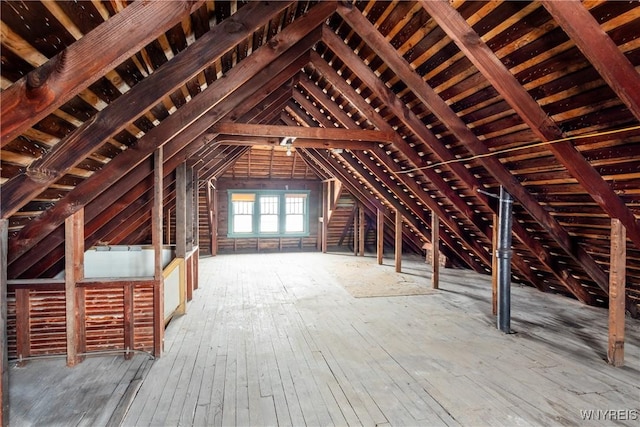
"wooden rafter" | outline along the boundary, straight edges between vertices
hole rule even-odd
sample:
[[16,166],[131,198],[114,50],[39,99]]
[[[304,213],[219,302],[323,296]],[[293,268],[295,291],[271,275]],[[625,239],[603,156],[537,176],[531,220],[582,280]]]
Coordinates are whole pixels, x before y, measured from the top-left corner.
[[[556,123],[552,120],[460,14],[446,1],[427,1],[421,0],[422,6],[456,44],[459,48],[526,123],[536,135],[544,141],[553,141],[563,139],[565,135]],[[547,145],[548,148],[573,177],[581,184],[594,200],[610,217],[620,219],[627,230],[628,237],[640,248],[640,224],[633,213],[605,180],[574,146],[569,140]],[[608,281],[604,272],[589,271],[603,291],[608,292]]]
[[[187,16],[203,4],[205,0],[177,0],[172,2],[134,3],[99,26],[43,65],[22,78],[0,94],[0,102],[2,106],[0,117],[2,124],[0,131],[2,147],[86,88],[102,76]],[[126,34],[127,42],[121,43],[122,34]]]
[[314,128],[298,126],[297,127],[287,126],[261,125],[238,123],[221,122],[213,126],[213,131],[222,134],[259,137],[295,137],[294,145],[297,141],[297,138],[306,139],[311,139],[349,141],[390,142],[394,140],[395,135],[389,132],[365,130],[354,130],[330,128]]
[[[341,8],[338,10],[352,26],[402,79],[423,102],[431,107],[433,112],[475,154],[485,154],[489,152],[485,145],[474,135],[456,114],[413,70],[398,54],[384,38],[357,10]],[[537,220],[572,257],[585,266],[590,266],[592,271],[599,272],[600,276],[605,275],[586,252],[573,244],[567,232],[539,204],[504,166],[495,158],[488,157],[479,160],[493,176],[512,193],[516,196],[525,209]],[[535,256],[548,267],[565,286],[569,290],[579,299],[586,302],[593,299],[564,267],[557,265],[550,253],[519,224],[514,224],[514,233],[519,240],[528,247]],[[451,163],[450,168],[472,189],[483,188],[478,180],[460,163]],[[442,162],[453,160],[452,154],[438,141],[431,138],[429,145]],[[478,200],[495,212],[495,206],[489,203],[485,195],[477,194]],[[584,270],[589,271],[588,267]]]

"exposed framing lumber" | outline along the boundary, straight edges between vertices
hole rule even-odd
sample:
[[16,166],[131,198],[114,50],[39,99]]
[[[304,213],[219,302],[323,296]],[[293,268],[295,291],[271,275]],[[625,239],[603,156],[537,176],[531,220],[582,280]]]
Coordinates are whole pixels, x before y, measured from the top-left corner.
[[[320,32],[313,33],[313,29],[333,12],[335,6],[327,3],[315,7],[303,18],[297,20],[273,38],[273,42],[264,45],[230,71],[225,79],[220,79],[210,85],[205,91],[140,139],[135,150],[128,150],[128,156],[117,156],[102,169],[81,183],[51,209],[41,215],[22,229],[18,237],[10,243],[10,263],[19,257],[57,227],[69,213],[92,200],[147,157],[159,146],[167,145],[165,152],[167,158],[178,163],[188,158],[216,136],[208,133],[200,137],[214,123],[253,95],[256,103],[290,78],[289,70],[295,74],[306,60],[301,57],[320,37]],[[168,140],[168,135],[178,135]]]
[[431,215],[432,245],[431,257],[432,271],[431,284],[433,289],[439,289],[439,271],[440,267],[439,262],[440,255],[439,246],[439,242],[440,238],[439,233],[439,229],[440,227],[438,214],[432,211]]
[[[421,5],[456,44],[459,48],[526,123],[537,136],[545,141],[557,140],[565,136],[563,132],[526,90],[460,14],[446,1],[427,1],[421,0]],[[620,219],[627,230],[628,237],[640,248],[640,226],[633,213],[605,180],[574,146],[570,141],[566,141],[548,145],[548,148],[572,176],[581,184],[594,200],[610,217]],[[588,271],[603,291],[608,292],[606,276],[602,271]],[[572,14],[568,19],[574,19]],[[593,265],[586,268],[592,269]]]
[[[343,135],[335,134],[337,135],[327,135],[325,136],[319,135],[313,138],[297,138],[293,144],[293,148],[309,148],[328,149],[339,148],[353,150],[367,150],[371,149],[375,146],[375,142],[360,140],[351,140],[343,138],[336,138]],[[266,146],[280,146],[281,138],[265,137],[261,135],[254,136],[236,135],[227,135],[221,134],[215,140],[228,145],[234,145],[251,146],[255,145]],[[324,129],[322,128],[316,128],[294,127],[296,129]],[[292,127],[294,126],[281,126],[284,127]]]
[[358,220],[359,229],[358,232],[358,256],[364,256],[365,252],[366,229],[366,225],[365,212],[364,207],[359,207],[358,212],[359,215]]
[[66,317],[66,356],[67,366],[74,366],[83,360],[81,354],[85,352],[84,313],[84,288],[77,287],[77,283],[83,280],[84,272],[84,210],[80,209],[65,220],[65,295]]
[[[0,131],[2,147],[86,88],[108,72],[141,49],[204,4],[204,0],[178,0],[169,2],[135,2],[109,19],[65,49],[59,54],[15,83],[0,94],[0,102],[2,109],[0,116],[2,127]],[[122,34],[126,34],[127,42],[122,44]]]
[[162,356],[164,336],[164,287],[162,257],[162,226],[163,204],[163,148],[159,147],[154,153],[154,173],[153,204],[151,217],[152,227],[152,242],[154,250],[154,279],[153,302],[153,334],[154,338],[153,353],[156,358]]
[[609,310],[609,323],[608,346],[607,358],[609,363],[614,366],[619,367],[624,365],[625,318],[625,299],[626,291],[625,287],[626,271],[626,231],[624,226],[620,220],[613,218],[611,222],[610,255]]
[[[341,7],[337,10],[345,19],[376,52],[385,62],[433,112],[460,140],[464,141],[470,151],[475,154],[485,154],[489,152],[486,146],[468,129],[466,125],[456,114],[422,79],[361,13],[356,10]],[[489,173],[523,204],[524,208],[545,228],[559,245],[590,274],[601,281],[605,274],[590,256],[579,246],[574,244],[568,234],[554,218],[550,216],[517,180],[497,159],[489,157],[480,161]],[[559,280],[577,298],[583,302],[592,303],[593,299],[567,269],[555,262],[549,251],[527,233],[518,223],[514,223],[514,234]],[[483,188],[462,164],[454,163],[450,167],[471,189]],[[423,138],[426,144],[432,147],[434,153],[442,161],[452,160],[454,156],[435,138]],[[496,209],[483,194],[477,194],[477,198],[496,214]],[[537,278],[530,272],[524,276],[542,291],[546,288],[543,284],[537,285]],[[527,271],[528,267],[521,265],[520,272]],[[420,136],[420,130],[413,130]],[[519,260],[513,258],[514,264]],[[397,113],[398,117],[405,117]],[[325,32],[324,38],[328,37]]]
[[588,10],[577,0],[552,1],[546,0],[541,0],[542,4],[560,26],[567,34],[608,84],[634,115],[640,121],[640,76],[633,65],[601,27]]
[[399,274],[402,270],[402,237],[403,217],[401,211],[395,210],[395,240],[394,251],[395,271]]
[[383,264],[384,242],[384,213],[381,209],[377,209],[376,214],[376,225],[377,223],[376,232],[376,247],[377,249],[376,252],[378,266]]
[[[289,2],[274,2],[270,3],[254,2],[241,9],[229,19],[218,25],[125,94],[115,100],[106,108],[84,123],[76,130],[56,144],[52,150],[31,165],[25,174],[19,174],[3,185],[2,200],[2,217],[6,218],[14,213],[28,201],[62,176],[104,142],[135,120],[163,98],[167,93],[171,93],[219,58],[227,51],[248,36],[287,6]],[[230,92],[221,92],[221,99]]]
[[497,297],[498,291],[498,260],[497,256],[498,242],[498,235],[499,219],[497,214],[493,214],[492,241],[492,313],[495,317],[497,315],[498,301]]
[[[397,180],[413,191],[414,195],[423,203],[430,208],[436,210],[445,219],[450,217],[434,200],[427,196],[420,186],[414,180],[401,173],[401,169],[382,148],[377,147],[372,151],[388,171],[394,174]],[[320,58],[316,54],[312,54],[312,64],[322,71],[324,77],[335,86],[355,105],[364,109],[370,106],[342,79]],[[300,83],[319,103],[346,127],[353,127],[357,126],[350,117],[336,107],[335,102],[328,102],[327,96],[306,78],[301,78]],[[474,241],[466,241],[467,233],[462,231],[458,224],[449,219],[446,223],[458,237],[469,247],[471,251],[489,266],[489,254]],[[453,251],[475,270],[481,272],[487,272],[467,255],[455,249],[459,246],[451,241],[447,243]],[[349,61],[350,66],[358,68],[362,77],[366,79],[370,87],[376,87],[374,82],[378,78],[361,69],[360,64],[353,61]],[[367,117],[377,126],[391,128],[375,111],[367,111]],[[410,147],[405,147],[405,142],[398,136],[394,145],[409,155],[418,156]],[[446,192],[453,193],[447,184],[436,174],[433,173],[426,178],[433,183],[442,182],[440,188],[447,188]],[[382,173],[376,173],[377,178],[393,191],[396,185],[389,182],[389,177]],[[377,169],[366,156],[358,155],[359,160],[365,163],[373,172]],[[450,201],[460,199],[457,205],[468,209],[468,205],[454,193],[449,195]],[[415,202],[410,200],[403,192],[394,192],[400,199],[407,198],[407,206],[412,206]],[[344,48],[339,51],[343,60],[350,60],[349,55]],[[420,218],[424,215],[423,208],[414,209],[414,214]],[[364,173],[362,179],[367,179],[368,174]],[[372,186],[377,184],[373,181],[369,181]],[[335,47],[336,43],[331,44]]]
[[[393,142],[395,135],[390,132],[375,131],[357,129],[359,130],[312,127],[301,127],[254,124],[219,122],[211,128],[215,132],[222,134],[261,137],[290,137],[312,139],[331,140],[354,141]],[[297,140],[292,144],[296,146]]]
[[352,215],[353,219],[352,225],[353,233],[353,248],[354,256],[358,256],[359,240],[359,222],[360,216],[359,218],[359,213],[361,209],[359,207],[360,203],[356,202],[354,206]]
[[1,376],[0,381],[0,423],[4,426],[9,426],[9,368],[8,355],[7,332],[7,258],[8,236],[8,220],[0,219],[0,372]]
[[330,181],[323,181],[322,186],[322,211],[321,234],[321,249],[322,253],[327,253],[328,247],[329,216],[329,203],[330,193],[329,189]]

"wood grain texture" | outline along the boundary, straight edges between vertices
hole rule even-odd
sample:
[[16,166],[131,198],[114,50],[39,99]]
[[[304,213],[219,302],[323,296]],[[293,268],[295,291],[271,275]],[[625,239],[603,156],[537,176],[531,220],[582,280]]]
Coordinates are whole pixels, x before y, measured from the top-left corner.
[[[1,94],[2,109],[1,118],[2,123],[1,142],[3,146],[58,107],[70,99],[93,82],[144,46],[204,3],[200,0],[151,3],[137,2],[111,18],[47,63],[11,86]],[[118,40],[122,34],[127,34],[128,42],[119,44]]]
[[611,242],[609,288],[609,333],[607,357],[610,364],[614,366],[619,367],[624,365],[625,328],[626,262],[626,231],[620,220],[612,219],[611,224]]

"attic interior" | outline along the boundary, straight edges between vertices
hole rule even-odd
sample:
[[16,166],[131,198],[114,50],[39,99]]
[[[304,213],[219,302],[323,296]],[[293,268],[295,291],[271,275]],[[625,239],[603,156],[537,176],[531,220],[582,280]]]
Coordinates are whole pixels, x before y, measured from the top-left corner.
[[[621,365],[625,322],[638,317],[640,291],[640,3],[623,1],[505,2],[449,1],[261,2],[196,0],[163,2],[98,0],[90,1],[1,1],[1,176],[3,381],[8,360],[66,353],[68,365],[79,364],[84,353],[131,349],[161,354],[165,321],[184,312],[199,285],[199,259],[220,254],[342,250],[356,253],[439,254],[444,267],[494,275],[500,189],[513,196],[510,265],[511,282],[609,311],[609,362]],[[89,274],[88,265],[103,256],[114,256],[96,262],[108,271]],[[134,265],[119,278],[110,277],[114,266]]]

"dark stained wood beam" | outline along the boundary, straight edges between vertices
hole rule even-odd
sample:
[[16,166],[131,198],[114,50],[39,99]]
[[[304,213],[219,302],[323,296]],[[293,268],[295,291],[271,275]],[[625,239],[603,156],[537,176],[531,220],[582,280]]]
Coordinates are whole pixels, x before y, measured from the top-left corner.
[[[351,150],[371,150],[376,146],[376,142],[347,139],[335,139],[311,138],[301,137],[303,138],[296,138],[292,145],[295,148],[307,148],[330,149],[340,148]],[[215,141],[226,145],[261,146],[271,146],[276,147],[281,145],[281,138],[257,136],[231,135],[222,134],[216,137]],[[292,127],[290,126],[276,126],[279,127]],[[314,128],[318,130],[323,128]],[[303,129],[311,129],[309,128],[300,128]],[[213,130],[217,130],[215,126]]]
[[[105,141],[119,132],[160,101],[167,93],[171,93],[218,59],[227,51],[267,22],[290,3],[284,2],[253,2],[240,10],[230,18],[214,28],[176,56],[98,113],[58,143],[47,153],[28,167],[26,173],[15,176],[3,185],[1,210],[3,218],[8,218],[30,200],[60,178],[79,162],[88,156]],[[231,92],[221,92],[219,98],[223,99]]]
[[[433,112],[473,154],[486,154],[490,151],[475,135],[448,105],[423,80],[361,13],[356,10],[340,8],[339,12],[345,19],[385,62]],[[527,211],[550,233],[552,238],[575,260],[589,273],[594,272],[596,277],[606,280],[604,273],[591,257],[580,247],[574,244],[566,231],[496,158],[488,157],[479,160],[491,175],[514,195]],[[518,223],[513,223],[513,231],[515,235],[579,300],[587,302],[593,299],[567,269],[556,262],[551,254]],[[497,214],[495,205],[490,203],[487,197],[476,190],[484,188],[462,163],[452,163],[448,166],[467,185],[476,192],[477,199],[485,206]],[[448,149],[426,129],[422,130],[408,123],[433,151],[441,161],[445,162],[455,159]],[[411,117],[412,113],[400,106],[401,110],[393,112],[399,117]],[[529,269],[522,264],[522,272]],[[529,280],[534,275],[529,273]],[[389,101],[387,105],[395,105]],[[487,237],[493,234],[485,233]],[[544,286],[538,288],[544,290]]]
[[[2,147],[86,88],[108,72],[151,42],[202,5],[205,0],[178,0],[167,2],[154,2],[136,1],[65,49],[59,54],[0,93],[0,103],[2,107],[0,114],[0,142]],[[127,35],[124,43],[123,35]]]
[[626,106],[640,121],[640,75],[632,64],[611,39],[581,2],[577,0],[569,0],[557,1],[541,0],[542,4],[560,26],[567,34]]
[[438,215],[433,211],[431,215],[432,245],[431,255],[432,273],[431,282],[433,290],[439,288],[439,264],[440,252],[439,248],[440,234],[439,230],[440,228]]
[[[289,137],[307,139],[350,141],[389,142],[394,140],[395,134],[388,132],[365,130],[339,129],[333,128],[280,126],[237,123],[221,122],[213,126],[213,131],[221,134],[250,136],[259,137],[276,137],[280,138]],[[298,141],[295,139],[294,144]]]
[[[129,149],[126,156],[117,156],[102,169],[78,185],[52,208],[24,227],[16,238],[11,240],[10,258],[14,261],[63,222],[65,217],[90,201],[150,155],[157,147],[166,144],[165,157],[177,162],[184,161],[208,143],[215,135],[201,135],[234,108],[245,102],[253,95],[257,103],[295,74],[308,59],[302,56],[320,37],[320,31],[312,31],[333,12],[333,8],[323,4],[314,8],[303,18],[297,20],[273,38],[273,42],[264,45],[230,71],[225,79],[217,80],[190,102],[140,139],[135,146]],[[171,135],[177,135],[169,140]],[[233,98],[228,95],[234,93]]]
[[[446,1],[422,1],[421,5],[456,44],[459,48],[526,123],[539,138],[546,141],[558,140],[565,137],[563,132],[526,90],[460,14]],[[585,189],[599,206],[612,218],[619,218],[627,230],[628,237],[640,248],[640,223],[630,209],[596,170],[575,147],[569,140],[548,145],[547,147],[567,170]],[[588,272],[606,293],[608,288],[605,272]]]
[[383,264],[384,246],[384,212],[378,209],[376,213],[376,252],[378,266]]

